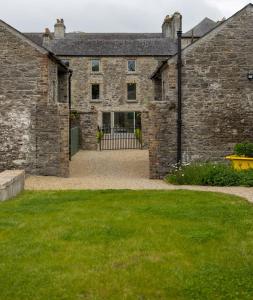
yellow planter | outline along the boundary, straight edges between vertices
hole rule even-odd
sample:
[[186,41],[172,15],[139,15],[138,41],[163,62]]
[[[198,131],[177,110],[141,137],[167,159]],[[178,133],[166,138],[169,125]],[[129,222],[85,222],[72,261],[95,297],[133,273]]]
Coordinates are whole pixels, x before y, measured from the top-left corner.
[[253,169],[253,158],[249,157],[243,157],[232,155],[231,156],[227,156],[226,159],[230,160],[232,163],[233,168],[236,170],[242,170]]

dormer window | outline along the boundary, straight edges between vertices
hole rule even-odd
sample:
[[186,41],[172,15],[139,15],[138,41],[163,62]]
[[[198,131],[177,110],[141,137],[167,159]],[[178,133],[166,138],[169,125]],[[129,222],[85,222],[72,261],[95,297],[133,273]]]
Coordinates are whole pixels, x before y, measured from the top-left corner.
[[92,59],[91,62],[91,66],[92,72],[99,72],[100,70],[100,60],[98,59]]
[[135,72],[136,70],[136,60],[128,60],[128,72]]

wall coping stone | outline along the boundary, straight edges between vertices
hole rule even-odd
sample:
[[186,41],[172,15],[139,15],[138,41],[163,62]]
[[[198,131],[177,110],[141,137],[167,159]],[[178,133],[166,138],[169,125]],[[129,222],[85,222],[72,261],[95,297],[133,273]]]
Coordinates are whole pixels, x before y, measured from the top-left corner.
[[18,194],[22,191],[24,190],[25,172],[24,170],[7,170],[5,171],[0,173],[0,201],[4,201],[16,196]]

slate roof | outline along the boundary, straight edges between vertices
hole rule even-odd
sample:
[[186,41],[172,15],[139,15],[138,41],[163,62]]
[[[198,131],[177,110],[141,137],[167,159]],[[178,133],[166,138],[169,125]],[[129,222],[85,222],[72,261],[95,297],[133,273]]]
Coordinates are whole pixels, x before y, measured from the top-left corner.
[[[161,33],[95,33],[73,32],[66,34],[64,39],[53,39],[50,44],[49,50],[53,52],[55,55],[62,56],[164,56],[168,57],[176,54],[177,50],[177,41],[168,38],[164,38]],[[197,37],[201,37],[215,27],[217,23],[207,18],[206,18],[193,28],[194,36]],[[43,37],[43,33],[25,33],[26,36],[39,45],[42,46]],[[191,30],[183,34],[183,37],[192,37],[192,30]]]
[[[177,49],[176,42],[168,38],[163,38],[161,33],[88,33],[81,32],[77,33],[67,33],[64,39],[53,39],[50,45],[50,49],[55,55],[64,56],[170,56],[175,54]],[[43,35],[42,33],[25,33],[25,35],[37,44],[42,45]]]
[[203,36],[210,31],[219,24],[216,22],[208,18],[204,18],[202,21],[190,30],[183,34],[182,36],[186,38],[191,38],[192,36],[192,31],[194,36],[195,37],[199,38]]

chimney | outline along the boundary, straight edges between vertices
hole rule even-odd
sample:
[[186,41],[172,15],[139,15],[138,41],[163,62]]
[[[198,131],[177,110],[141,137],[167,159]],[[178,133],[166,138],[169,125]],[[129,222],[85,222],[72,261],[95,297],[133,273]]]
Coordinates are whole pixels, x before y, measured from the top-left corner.
[[64,20],[62,19],[57,19],[57,21],[55,25],[54,26],[54,38],[57,39],[61,39],[65,37],[65,30],[66,28],[64,24]]
[[52,35],[49,29],[47,28],[45,28],[45,32],[43,34],[43,43],[42,45],[47,48],[47,46],[48,48],[52,39]]
[[179,12],[175,12],[172,16],[167,15],[163,23],[162,27],[162,31],[163,37],[175,39],[177,39],[177,31],[182,30],[182,16]]

